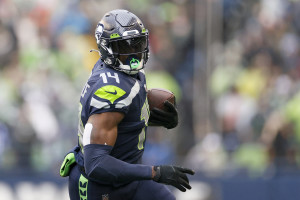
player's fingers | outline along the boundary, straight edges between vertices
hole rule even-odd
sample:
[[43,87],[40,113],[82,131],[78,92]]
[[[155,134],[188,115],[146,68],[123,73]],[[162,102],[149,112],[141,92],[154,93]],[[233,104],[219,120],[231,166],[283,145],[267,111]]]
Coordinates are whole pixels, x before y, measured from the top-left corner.
[[178,189],[183,192],[187,191],[186,190],[183,186],[178,183],[173,183],[172,185]]
[[149,119],[149,125],[156,126],[162,126],[166,124],[162,122],[157,120],[151,119],[151,122]]
[[151,111],[150,116],[150,118],[154,119],[158,121],[166,121],[164,119],[166,118],[162,117],[162,115],[157,112],[153,111]]
[[186,174],[184,173],[179,173],[179,177],[183,179],[188,183],[189,183],[189,180]]
[[170,107],[174,107],[174,104],[169,101],[170,100],[165,100],[164,103],[165,105]]
[[195,173],[193,170],[186,168],[179,167],[179,170],[184,173],[191,174],[189,175],[194,175]]
[[175,107],[170,101],[166,100],[165,102],[164,100],[164,106],[171,112],[176,112],[176,108]]
[[154,108],[151,112],[150,115],[151,117],[151,115],[157,119],[163,121],[167,121],[165,120],[171,117],[171,116],[170,114],[166,112],[159,109]]
[[161,114],[167,113],[163,110],[155,107],[151,110],[151,113],[159,114],[163,113]]
[[168,129],[172,129],[176,127],[178,125],[171,124],[170,126],[169,124],[164,126],[164,127]]
[[161,109],[155,107],[150,111],[152,112],[159,113],[157,114],[163,113],[161,114],[167,113],[167,112]]
[[189,189],[193,188],[189,185],[189,183],[184,180],[185,179],[179,178],[180,184],[186,188]]
[[168,117],[172,117],[173,115],[173,113],[167,112],[163,110],[157,108],[153,108],[151,112],[151,115],[153,113],[157,116],[159,116],[163,118]]

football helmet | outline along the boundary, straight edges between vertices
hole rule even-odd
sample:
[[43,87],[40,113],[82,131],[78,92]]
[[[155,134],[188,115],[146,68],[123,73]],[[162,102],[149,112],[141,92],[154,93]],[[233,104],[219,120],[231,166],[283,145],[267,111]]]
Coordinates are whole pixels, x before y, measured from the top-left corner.
[[137,16],[130,12],[126,10],[122,10],[118,9],[106,13],[103,17],[98,23],[95,31],[95,35],[97,43],[98,48],[102,59],[107,65],[117,70],[122,71],[128,74],[136,74],[139,70],[143,69],[148,59],[149,55],[149,47],[148,30],[144,26],[141,20]]

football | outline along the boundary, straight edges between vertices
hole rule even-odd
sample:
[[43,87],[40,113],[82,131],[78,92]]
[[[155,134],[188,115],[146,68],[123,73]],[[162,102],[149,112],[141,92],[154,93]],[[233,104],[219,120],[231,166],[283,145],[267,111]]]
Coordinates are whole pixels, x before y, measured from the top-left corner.
[[150,112],[154,107],[164,110],[165,109],[164,102],[167,100],[173,104],[174,106],[175,104],[175,95],[170,91],[166,89],[158,88],[153,88],[149,90],[148,89],[147,95]]

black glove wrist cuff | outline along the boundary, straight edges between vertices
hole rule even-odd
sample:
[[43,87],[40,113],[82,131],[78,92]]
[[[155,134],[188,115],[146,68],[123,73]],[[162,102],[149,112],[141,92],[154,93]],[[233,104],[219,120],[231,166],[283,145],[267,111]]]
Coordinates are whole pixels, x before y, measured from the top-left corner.
[[158,182],[161,176],[160,170],[160,166],[154,166],[155,176],[153,178],[154,181]]

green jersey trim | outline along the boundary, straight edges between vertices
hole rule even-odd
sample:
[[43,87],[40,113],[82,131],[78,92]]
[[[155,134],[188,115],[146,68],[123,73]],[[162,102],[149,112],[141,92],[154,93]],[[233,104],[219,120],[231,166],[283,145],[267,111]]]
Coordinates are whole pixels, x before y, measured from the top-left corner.
[[87,200],[87,191],[88,183],[88,179],[86,178],[81,174],[79,181],[79,195],[81,200]]

